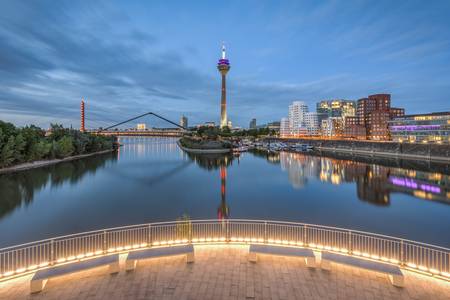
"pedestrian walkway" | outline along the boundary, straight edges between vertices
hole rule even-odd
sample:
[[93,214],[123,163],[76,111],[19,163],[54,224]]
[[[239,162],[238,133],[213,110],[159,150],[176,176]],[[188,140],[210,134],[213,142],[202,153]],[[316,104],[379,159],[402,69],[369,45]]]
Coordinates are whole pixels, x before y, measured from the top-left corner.
[[[31,295],[29,283],[32,274],[12,280],[0,283],[0,299],[52,299],[56,300],[69,299],[174,299],[178,300],[187,299],[437,299],[450,299],[450,282],[439,280],[412,272],[405,271],[405,288],[393,287],[385,275],[347,266],[332,264],[331,272],[306,267],[304,260],[296,258],[265,255],[261,256],[257,264],[248,262],[248,246],[240,245],[212,245],[210,246],[195,246],[195,263],[187,265],[184,256],[161,258],[141,261],[134,272],[121,272],[117,275],[110,276],[100,269],[85,271],[52,279],[42,293]],[[122,255],[122,269],[124,256]]]

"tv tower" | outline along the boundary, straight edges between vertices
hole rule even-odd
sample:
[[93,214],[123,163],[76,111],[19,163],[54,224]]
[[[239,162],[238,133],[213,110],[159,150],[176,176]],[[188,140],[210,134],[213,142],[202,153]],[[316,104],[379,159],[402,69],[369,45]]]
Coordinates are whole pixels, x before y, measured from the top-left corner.
[[222,79],[221,100],[221,113],[220,128],[224,128],[224,127],[228,126],[227,114],[226,103],[226,75],[230,69],[230,64],[228,59],[226,59],[226,53],[225,46],[226,45],[222,44],[222,55],[221,59],[219,59],[217,67],[219,71],[221,74]]

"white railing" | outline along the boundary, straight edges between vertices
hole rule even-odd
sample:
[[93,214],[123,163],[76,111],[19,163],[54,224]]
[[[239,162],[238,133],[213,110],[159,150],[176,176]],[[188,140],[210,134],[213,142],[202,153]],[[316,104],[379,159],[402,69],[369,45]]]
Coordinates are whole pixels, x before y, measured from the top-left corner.
[[250,243],[273,244],[310,248],[320,251],[334,251],[344,254],[358,256],[419,270],[429,274],[450,279],[450,249],[393,237],[352,230],[300,223],[254,220],[232,219],[230,220],[200,220],[153,223],[106,229],[58,237],[0,249],[0,280],[51,266],[98,256],[131,251],[143,248],[190,243],[194,244],[211,243]]

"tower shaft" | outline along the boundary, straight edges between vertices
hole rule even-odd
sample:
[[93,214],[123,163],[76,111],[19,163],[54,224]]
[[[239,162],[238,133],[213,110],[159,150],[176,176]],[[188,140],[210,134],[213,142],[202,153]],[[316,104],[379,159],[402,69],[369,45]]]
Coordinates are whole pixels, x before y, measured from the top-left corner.
[[221,114],[220,127],[223,128],[227,126],[228,125],[227,118],[226,98],[226,73],[224,72],[222,72],[222,79],[221,98]]

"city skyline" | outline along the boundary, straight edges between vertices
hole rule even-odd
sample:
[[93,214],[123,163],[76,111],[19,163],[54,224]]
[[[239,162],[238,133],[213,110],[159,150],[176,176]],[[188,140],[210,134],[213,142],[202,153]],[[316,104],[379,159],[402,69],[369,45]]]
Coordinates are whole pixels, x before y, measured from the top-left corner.
[[268,2],[226,3],[218,12],[213,4],[195,4],[189,7],[174,3],[170,5],[149,4],[42,2],[30,4],[18,1],[1,2],[0,40],[1,44],[0,81],[3,88],[0,94],[0,119],[20,125],[31,124],[47,127],[51,122],[77,126],[79,122],[79,104],[82,97],[86,101],[86,128],[104,126],[145,111],[156,111],[175,121],[185,114],[193,124],[219,120],[217,105],[220,101],[220,83],[214,63],[220,58],[219,46],[223,39],[231,50],[229,56],[233,63],[233,73],[228,77],[229,118],[236,126],[247,127],[249,120],[256,117],[261,124],[280,119],[286,114],[285,109],[292,101],[303,100],[311,107],[320,100],[340,98],[356,100],[373,93],[390,93],[396,105],[405,108],[408,114],[449,110],[450,80],[448,72],[450,31],[446,17],[450,4],[444,1],[425,3],[354,2],[350,5],[343,2],[329,2],[319,5],[311,1],[284,3],[280,7]]

